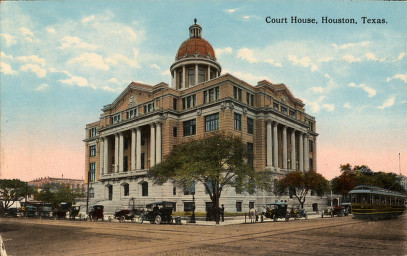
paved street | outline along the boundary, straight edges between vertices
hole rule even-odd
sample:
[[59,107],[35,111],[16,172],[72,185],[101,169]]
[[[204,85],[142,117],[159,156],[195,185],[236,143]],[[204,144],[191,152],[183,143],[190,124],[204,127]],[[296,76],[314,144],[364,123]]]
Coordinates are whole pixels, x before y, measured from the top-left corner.
[[403,255],[407,255],[406,226],[407,215],[405,215],[396,220],[381,221],[377,222],[356,220],[351,217],[320,218],[316,216],[307,220],[303,219],[277,222],[267,221],[263,223],[249,224],[244,224],[244,219],[236,220],[229,220],[218,226],[201,222],[195,224],[171,225],[158,225],[146,223],[141,224],[135,223],[101,222],[53,220],[19,219],[6,218],[0,219],[0,231],[4,241],[8,255],[16,256],[21,255],[171,255]]

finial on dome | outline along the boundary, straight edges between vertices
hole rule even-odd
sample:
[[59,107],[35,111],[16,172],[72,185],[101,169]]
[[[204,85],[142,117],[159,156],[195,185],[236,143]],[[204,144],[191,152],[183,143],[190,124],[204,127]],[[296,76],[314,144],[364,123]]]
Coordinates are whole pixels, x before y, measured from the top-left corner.
[[194,22],[196,25],[197,23],[197,19],[195,17]]
[[202,33],[202,28],[198,23],[197,25],[197,20],[195,17],[194,22],[194,24],[190,26],[189,31],[190,29],[190,38],[200,38],[202,36],[201,31]]

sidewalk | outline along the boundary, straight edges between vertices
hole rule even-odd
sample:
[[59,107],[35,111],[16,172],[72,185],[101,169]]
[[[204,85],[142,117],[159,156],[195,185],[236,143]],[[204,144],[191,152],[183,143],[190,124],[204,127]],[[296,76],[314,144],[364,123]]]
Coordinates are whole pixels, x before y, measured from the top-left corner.
[[[220,226],[224,225],[245,224],[250,224],[250,219],[248,215],[247,215],[245,220],[245,216],[227,217],[225,217],[225,221],[219,223]],[[215,221],[208,221],[197,218],[195,223],[191,223],[187,221],[190,221],[186,219],[182,219],[182,225],[193,225],[212,226],[216,226],[216,225]],[[321,218],[321,217],[320,213],[309,213],[307,219],[312,219]],[[274,222],[273,220],[268,218],[264,218],[262,222]],[[276,221],[281,222],[285,222],[285,220],[283,219],[279,219]],[[259,216],[259,219],[257,223],[262,223],[261,220],[261,216]],[[303,218],[301,218],[297,220],[306,220]],[[295,219],[291,219],[290,217],[290,221]]]

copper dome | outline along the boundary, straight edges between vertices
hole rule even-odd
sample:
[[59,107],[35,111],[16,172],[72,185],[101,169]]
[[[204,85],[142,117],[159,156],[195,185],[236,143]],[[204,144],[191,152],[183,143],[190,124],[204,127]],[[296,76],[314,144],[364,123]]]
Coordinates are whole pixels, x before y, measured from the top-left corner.
[[190,38],[183,42],[178,51],[176,56],[178,59],[183,57],[186,55],[193,55],[197,54],[203,56],[210,56],[210,57],[215,59],[215,52],[213,48],[209,42],[204,39],[200,37]]

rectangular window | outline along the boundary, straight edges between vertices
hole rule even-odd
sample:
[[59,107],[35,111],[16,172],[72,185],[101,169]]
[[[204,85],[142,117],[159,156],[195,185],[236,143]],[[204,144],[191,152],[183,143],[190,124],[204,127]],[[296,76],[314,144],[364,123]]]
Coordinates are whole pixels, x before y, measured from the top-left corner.
[[124,196],[129,196],[129,184],[124,184],[123,186],[124,192]]
[[206,132],[211,131],[218,130],[219,128],[219,113],[217,113],[205,117],[205,130]]
[[186,109],[191,108],[196,106],[196,94],[193,95],[189,96],[188,96],[184,98],[183,99],[183,109]]
[[191,68],[189,69],[188,70],[188,83],[189,87],[193,86],[195,83],[195,68]]
[[137,108],[127,111],[127,119],[129,119],[133,118],[137,116]]
[[194,207],[194,202],[184,202],[184,211],[193,211]]
[[196,119],[191,119],[193,120],[184,121],[183,124],[183,132],[184,136],[188,136],[195,135],[196,133]]
[[90,172],[89,176],[90,174],[89,180],[90,182],[94,182],[96,179],[96,163],[94,162],[92,163],[90,163]]
[[289,114],[291,117],[295,117],[295,111],[290,109],[289,112]]
[[240,101],[242,101],[242,89],[238,88],[234,86],[234,98]]
[[177,127],[173,127],[173,137],[177,137]]
[[154,109],[154,102],[144,105],[144,113],[146,114],[152,112]]
[[310,171],[314,170],[313,161],[313,159],[311,158],[309,158],[309,169]]
[[242,212],[242,202],[236,202],[236,212]]
[[220,91],[219,87],[217,87],[204,91],[204,103],[212,102],[218,100],[220,97]]
[[122,116],[120,112],[119,114],[114,115],[112,118],[112,123],[114,124],[120,122],[122,120]]
[[174,184],[173,189],[173,195],[176,195],[176,186]]
[[204,103],[207,103],[208,101],[208,91],[204,91]]
[[90,155],[91,157],[96,156],[96,145],[92,145],[91,147],[90,145]]
[[205,70],[203,69],[199,69],[198,72],[198,83],[201,83],[205,81]]
[[254,207],[254,202],[249,202],[249,209],[255,208]]
[[141,169],[145,169],[145,154],[143,151],[141,154]]
[[188,187],[184,188],[184,195],[190,195],[195,194],[195,182],[194,182]]
[[254,120],[250,118],[247,118],[247,132],[250,134],[254,134]]
[[209,193],[213,191],[213,183],[209,181],[206,181],[205,192],[205,194],[211,194]]
[[235,113],[234,116],[234,128],[237,130],[241,131],[242,127],[241,118],[241,114]]
[[177,99],[174,98],[173,101],[173,109],[176,110],[177,110]]
[[247,92],[246,94],[247,98],[246,101],[247,99],[247,104],[253,106],[254,106],[254,95],[250,93]]
[[253,143],[248,142],[247,144],[248,156],[248,160],[247,162],[250,167],[254,168],[254,150]]
[[313,140],[309,140],[309,152],[311,152],[311,154],[314,150],[314,141]]
[[309,127],[308,129],[311,131],[314,131],[314,125],[312,121],[308,121]]
[[282,112],[286,114],[288,113],[288,111],[287,107],[283,107],[282,105],[281,110]]
[[89,132],[89,137],[92,138],[97,136],[98,134],[98,132],[97,127],[94,127],[90,129]]
[[275,102],[273,102],[273,107],[278,110],[279,108],[279,104]]

